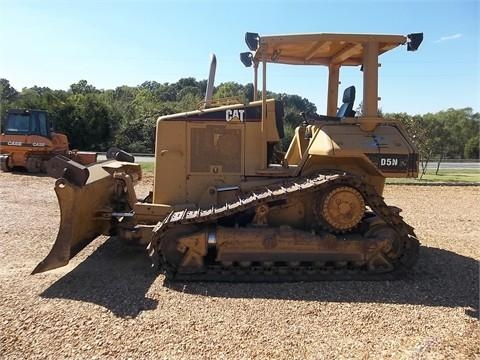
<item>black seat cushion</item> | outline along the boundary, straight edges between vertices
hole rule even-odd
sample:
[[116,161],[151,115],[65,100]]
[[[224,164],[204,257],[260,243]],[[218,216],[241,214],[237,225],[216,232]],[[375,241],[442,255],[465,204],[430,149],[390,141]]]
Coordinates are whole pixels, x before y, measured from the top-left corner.
[[344,90],[342,101],[343,103],[341,107],[339,109],[337,113],[337,117],[343,118],[344,117],[354,117],[355,115],[355,111],[353,110],[353,106],[355,98],[355,88],[354,86],[350,86]]

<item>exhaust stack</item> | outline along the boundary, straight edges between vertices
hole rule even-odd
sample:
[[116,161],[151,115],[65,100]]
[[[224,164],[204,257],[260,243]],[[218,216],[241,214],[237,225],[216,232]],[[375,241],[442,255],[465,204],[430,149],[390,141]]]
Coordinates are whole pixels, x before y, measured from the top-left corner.
[[204,108],[206,108],[211,104],[213,93],[216,69],[216,58],[215,54],[211,54],[211,60],[209,74],[206,91],[204,106]]

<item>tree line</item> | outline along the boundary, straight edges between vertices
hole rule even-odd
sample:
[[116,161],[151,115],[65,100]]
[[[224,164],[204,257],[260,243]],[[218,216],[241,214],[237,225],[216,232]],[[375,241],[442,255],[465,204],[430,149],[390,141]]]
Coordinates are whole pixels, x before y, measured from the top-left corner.
[[396,119],[402,122],[410,135],[420,154],[422,169],[422,174],[425,174],[428,163],[433,160],[437,160],[437,174],[441,162],[445,159],[479,159],[480,117],[480,113],[473,112],[472,108],[454,109],[451,108],[446,110],[428,114],[411,116],[406,113],[397,113],[385,114],[385,117]]
[[[68,90],[55,90],[45,87],[33,86],[19,91],[12,87],[7,79],[0,79],[0,102],[2,123],[5,116],[5,110],[11,108],[43,109],[49,112],[54,122],[56,131],[64,133],[68,136],[71,148],[95,151],[105,151],[113,145],[134,153],[153,153],[155,138],[155,122],[159,116],[198,109],[203,99],[207,84],[206,80],[198,81],[191,77],[181,79],[174,83],[161,83],[154,81],[147,81],[137,86],[120,86],[114,89],[98,89],[84,80],[72,84]],[[406,113],[389,113],[384,116],[397,119],[403,123],[415,142],[424,161],[447,158],[452,159],[473,159],[479,157],[479,134],[480,114],[475,112],[470,108],[452,109],[421,115],[410,115]],[[280,99],[284,105],[286,137],[283,142],[284,149],[287,147],[296,127],[304,120],[300,113],[312,114],[317,112],[316,106],[307,99],[297,95],[281,93],[268,93],[269,97]],[[243,101],[252,101],[254,93],[253,83],[243,85],[233,82],[225,82],[214,88],[214,98],[238,97]]]

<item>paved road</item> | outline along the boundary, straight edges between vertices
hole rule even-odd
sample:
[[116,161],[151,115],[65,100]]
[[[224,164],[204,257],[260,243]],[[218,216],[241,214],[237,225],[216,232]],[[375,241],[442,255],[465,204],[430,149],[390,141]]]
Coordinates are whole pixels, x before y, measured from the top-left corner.
[[[154,162],[154,157],[152,156],[135,156],[135,161],[141,163],[150,162]],[[99,153],[97,157],[98,162],[99,161],[106,160],[106,157],[105,153]]]
[[[462,170],[471,169],[480,170],[480,163],[478,162],[468,162],[464,163],[450,162],[442,162],[440,165],[440,169],[451,169]],[[432,162],[427,165],[428,170],[429,169],[436,169],[437,165],[437,162]]]

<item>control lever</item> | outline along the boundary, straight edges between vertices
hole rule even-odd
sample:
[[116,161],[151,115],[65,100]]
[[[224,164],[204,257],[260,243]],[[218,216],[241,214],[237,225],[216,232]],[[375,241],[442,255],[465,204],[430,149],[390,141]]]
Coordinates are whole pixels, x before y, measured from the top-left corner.
[[312,136],[311,129],[308,127],[309,123],[306,117],[306,113],[304,111],[300,112],[300,114],[303,118],[304,119],[301,126],[305,128],[304,139],[311,139]]

